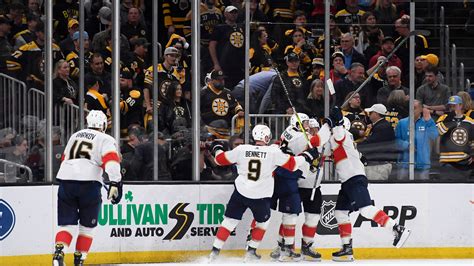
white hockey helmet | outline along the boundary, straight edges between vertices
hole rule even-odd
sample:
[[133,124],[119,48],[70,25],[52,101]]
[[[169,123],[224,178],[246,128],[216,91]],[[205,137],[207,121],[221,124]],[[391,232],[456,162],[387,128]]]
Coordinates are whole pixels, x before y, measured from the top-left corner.
[[257,125],[253,128],[252,133],[253,139],[256,141],[262,141],[266,143],[267,144],[269,143],[272,137],[272,135],[271,131],[269,127],[265,125],[260,124],[258,125]]
[[309,121],[309,127],[312,128],[320,128],[320,125],[318,121],[316,121],[318,120],[314,118],[310,118]]
[[351,123],[349,119],[348,118],[344,116],[343,119],[343,125],[346,130],[350,130],[351,127]]
[[87,116],[86,118],[87,122],[88,128],[92,128],[99,129],[102,131],[105,131],[107,127],[107,118],[105,114],[101,111],[97,110],[91,110]]
[[[290,124],[291,126],[296,128],[300,128],[298,123],[298,119],[296,114],[293,114],[290,119]],[[304,113],[298,113],[298,115],[301,121],[301,123],[304,123],[304,121],[309,121],[310,119],[308,115]]]

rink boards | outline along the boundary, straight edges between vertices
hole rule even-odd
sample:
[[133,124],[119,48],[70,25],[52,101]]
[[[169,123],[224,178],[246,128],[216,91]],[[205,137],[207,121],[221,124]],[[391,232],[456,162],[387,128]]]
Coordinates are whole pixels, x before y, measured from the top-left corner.
[[[206,254],[211,247],[216,231],[224,215],[226,204],[233,190],[233,185],[124,185],[124,194],[120,205],[111,205],[106,199],[104,189],[102,206],[88,263],[148,262],[171,261],[190,259]],[[358,259],[405,258],[473,258],[474,184],[370,184],[369,188],[375,206],[382,208],[394,219],[410,228],[413,232],[403,249],[392,248],[393,237],[389,231],[363,219],[357,212],[352,214],[354,246]],[[56,202],[57,186],[0,187],[0,265],[11,265],[34,262],[49,263],[53,249],[56,226]],[[340,184],[323,184],[322,190],[324,203],[315,244],[326,259],[340,244],[334,212],[335,203]],[[223,247],[230,254],[242,254],[252,215],[247,210],[242,221]],[[278,213],[272,212],[271,223],[261,244],[261,250],[271,250],[276,244],[276,237],[281,219]],[[300,214],[297,229],[297,248],[300,244],[301,227],[304,217]],[[73,251],[74,242],[68,252]]]

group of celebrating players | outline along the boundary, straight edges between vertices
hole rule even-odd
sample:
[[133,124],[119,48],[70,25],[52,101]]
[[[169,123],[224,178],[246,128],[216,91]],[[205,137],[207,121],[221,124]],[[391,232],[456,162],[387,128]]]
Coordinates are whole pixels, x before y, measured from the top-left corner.
[[[373,206],[368,189],[368,183],[361,157],[355,146],[352,134],[348,130],[350,126],[349,120],[343,116],[340,108],[336,106],[331,111],[320,129],[317,121],[302,113],[295,113],[290,120],[290,124],[281,135],[279,145],[269,145],[272,137],[270,128],[264,125],[257,125],[251,130],[255,145],[240,145],[231,151],[224,151],[223,145],[218,142],[212,143],[211,150],[218,165],[227,165],[236,164],[238,173],[235,183],[235,189],[228,203],[223,221],[217,232],[209,260],[214,261],[218,256],[226,240],[238,224],[247,208],[251,210],[254,218],[248,238],[244,262],[257,261],[262,257],[255,252],[264,236],[270,220],[271,209],[282,213],[282,220],[279,230],[278,245],[270,254],[271,259],[279,261],[321,260],[321,254],[313,249],[314,238],[321,213],[322,199],[320,185],[323,174],[322,168],[325,158],[332,157],[335,167],[335,173],[341,181],[341,188],[338,195],[335,211],[342,247],[339,251],[332,253],[332,260],[337,261],[353,261],[352,238],[352,227],[349,214],[354,211],[359,211],[362,216],[373,221],[394,233],[393,245],[398,248],[402,247],[410,234],[410,230],[398,224],[383,211]],[[301,254],[295,253],[295,230],[298,216],[302,211],[303,206],[305,220],[302,226]]]

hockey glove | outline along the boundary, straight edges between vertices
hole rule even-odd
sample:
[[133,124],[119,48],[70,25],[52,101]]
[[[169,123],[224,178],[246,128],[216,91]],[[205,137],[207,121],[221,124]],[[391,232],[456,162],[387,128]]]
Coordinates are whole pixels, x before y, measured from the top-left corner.
[[218,150],[225,151],[223,144],[219,141],[213,141],[210,146],[209,151],[210,151],[212,156],[215,157]]
[[312,148],[307,150],[301,154],[310,165],[312,165],[313,161],[319,157],[319,153],[317,149],[318,148]]
[[360,156],[360,160],[364,166],[367,166],[368,165],[368,161],[366,157],[362,155]]
[[109,187],[108,194],[108,198],[111,202],[113,204],[118,204],[120,201],[122,197],[122,182],[111,182]]
[[327,125],[331,128],[333,128],[334,124],[332,119],[329,117],[325,117],[323,120],[323,124],[329,124]]
[[341,110],[338,106],[334,106],[331,111],[329,118],[334,122],[333,126],[339,126],[343,125],[343,115]]

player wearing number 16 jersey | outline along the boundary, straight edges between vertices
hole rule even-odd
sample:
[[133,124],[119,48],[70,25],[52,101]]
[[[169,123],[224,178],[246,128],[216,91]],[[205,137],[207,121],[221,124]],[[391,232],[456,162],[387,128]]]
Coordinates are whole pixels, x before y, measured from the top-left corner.
[[238,177],[235,181],[235,189],[227,205],[224,219],[217,233],[209,259],[212,260],[216,258],[228,237],[240,221],[247,208],[251,210],[256,222],[256,227],[252,230],[251,239],[248,243],[245,261],[259,260],[260,256],[256,254],[256,250],[263,237],[269,221],[270,215],[270,199],[273,193],[274,185],[272,174],[276,167],[280,166],[290,171],[294,171],[301,167],[308,166],[308,162],[312,162],[317,155],[317,149],[308,150],[300,156],[292,156],[284,153],[276,146],[267,146],[271,138],[271,131],[266,125],[256,125],[252,132],[253,137],[255,141],[255,145],[240,145],[232,150],[224,152],[222,145],[215,143],[211,146],[211,151],[215,157],[215,160],[218,165],[227,165],[236,164],[238,173]]
[[115,140],[110,136],[104,133],[107,127],[107,118],[102,111],[93,110],[89,112],[87,119],[88,129],[81,130],[73,134],[67,144],[62,157],[62,162],[57,177],[59,182],[58,195],[58,224],[59,228],[55,240],[55,253],[53,259],[53,265],[59,266],[64,265],[64,254],[63,249],[71,244],[75,228],[79,221],[79,234],[76,241],[76,251],[74,255],[74,265],[82,265],[92,244],[93,230],[96,226],[101,203],[101,188],[103,183],[102,176],[104,170],[108,175],[110,182],[108,197],[114,205],[119,202],[122,194],[119,152]]

